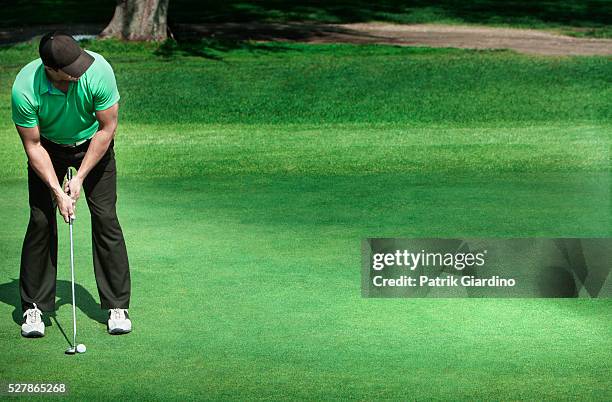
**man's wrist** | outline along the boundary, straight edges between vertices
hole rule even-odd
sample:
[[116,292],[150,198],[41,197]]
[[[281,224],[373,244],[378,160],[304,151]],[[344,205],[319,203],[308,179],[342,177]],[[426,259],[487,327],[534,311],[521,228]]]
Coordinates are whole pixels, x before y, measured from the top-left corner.
[[59,184],[57,185],[51,185],[51,187],[50,187],[52,192],[56,198],[60,196],[65,192],[63,190]]

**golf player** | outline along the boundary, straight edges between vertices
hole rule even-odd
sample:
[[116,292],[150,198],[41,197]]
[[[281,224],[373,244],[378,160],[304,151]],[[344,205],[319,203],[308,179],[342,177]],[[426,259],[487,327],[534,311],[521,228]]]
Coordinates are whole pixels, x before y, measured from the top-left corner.
[[[129,306],[131,286],[127,251],[122,231],[116,213],[116,170],[113,141],[118,122],[119,95],[113,70],[109,64],[101,55],[81,49],[79,45],[69,34],[54,32],[42,36],[39,47],[40,58],[28,63],[18,74],[12,89],[12,119],[21,138],[28,160],[28,184],[30,216],[22,250],[20,272],[20,293],[24,319],[20,333],[26,337],[39,337],[44,335],[43,311],[55,311],[57,259],[57,234],[56,207],[66,223],[74,216],[76,203],[83,188],[91,216],[94,270],[102,309],[109,309],[108,332],[112,334],[129,333],[132,326],[127,310]],[[62,187],[63,177],[70,166],[78,170],[73,178]]]

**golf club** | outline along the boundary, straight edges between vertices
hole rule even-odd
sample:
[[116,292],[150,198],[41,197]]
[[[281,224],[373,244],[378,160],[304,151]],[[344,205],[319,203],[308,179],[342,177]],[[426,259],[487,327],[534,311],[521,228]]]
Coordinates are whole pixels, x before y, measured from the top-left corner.
[[[74,216],[70,216],[69,219],[70,247],[70,254],[71,276],[72,300],[73,330],[73,342],[71,346],[65,352],[66,354],[85,353],[86,349],[85,345],[76,343],[76,335],[77,331],[76,320],[76,312],[75,289],[74,261],[73,231],[73,224]],[[67,179],[69,182],[72,178],[72,171],[69,166],[67,173]]]

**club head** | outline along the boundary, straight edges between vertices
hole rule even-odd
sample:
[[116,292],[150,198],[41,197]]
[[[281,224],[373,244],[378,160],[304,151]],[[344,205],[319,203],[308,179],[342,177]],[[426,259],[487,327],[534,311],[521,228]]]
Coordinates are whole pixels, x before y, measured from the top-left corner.
[[72,346],[67,349],[66,348],[65,354],[69,354],[70,355],[79,353],[80,354],[84,353],[86,352],[86,348],[84,344],[79,344],[75,347],[72,347]]

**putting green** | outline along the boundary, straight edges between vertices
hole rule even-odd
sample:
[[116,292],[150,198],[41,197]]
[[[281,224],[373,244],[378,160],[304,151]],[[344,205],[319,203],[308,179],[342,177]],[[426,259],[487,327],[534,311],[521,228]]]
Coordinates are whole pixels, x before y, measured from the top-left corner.
[[[1,240],[0,289],[0,378],[6,382],[65,382],[74,400],[124,395],[138,399],[430,399],[611,399],[612,307],[611,300],[495,299],[362,299],[360,295],[360,239],[369,236],[611,236],[610,163],[609,91],[600,86],[611,67],[606,58],[562,59],[529,58],[504,52],[411,51],[382,47],[310,47],[263,53],[238,50],[224,55],[225,62],[180,56],[166,61],[138,47],[115,51],[111,41],[106,52],[115,65],[125,105],[116,147],[119,173],[119,217],[125,233],[132,268],[134,333],[115,337],[106,334],[93,276],[88,212],[84,200],[79,203],[75,234],[79,338],[88,348],[86,355],[64,356],[66,343],[59,326],[70,336],[71,326],[67,227],[60,224],[59,310],[44,338],[33,340],[19,338],[18,283],[19,252],[28,217],[23,151],[3,108],[0,135],[7,145],[0,150],[4,195],[0,200]],[[20,62],[31,55],[31,48],[10,49],[0,75],[3,101]],[[384,94],[397,101],[423,90],[419,106],[385,102]],[[387,88],[352,105],[346,99],[376,87]],[[459,84],[459,77],[482,70],[481,81]],[[150,78],[180,76],[179,89]],[[375,80],[366,78],[386,63],[389,68]],[[495,73],[507,79],[495,86]],[[237,80],[247,87],[240,93]]]

